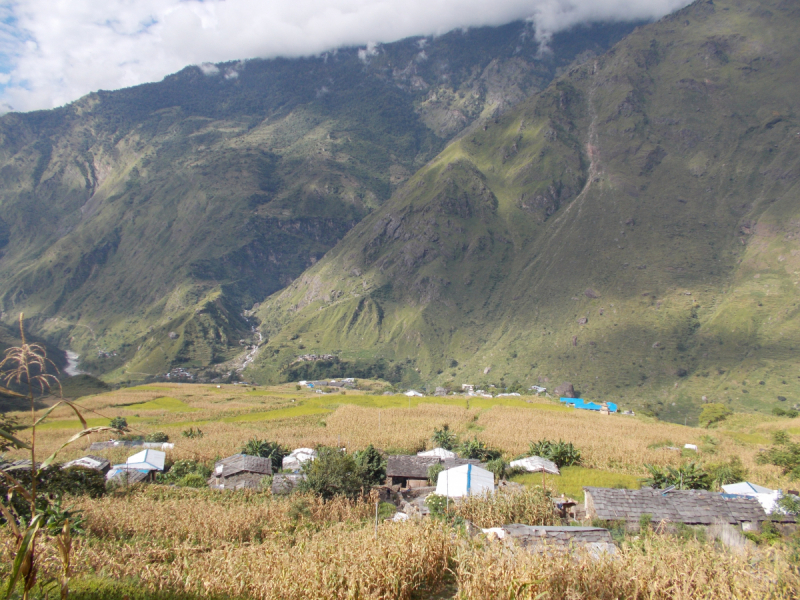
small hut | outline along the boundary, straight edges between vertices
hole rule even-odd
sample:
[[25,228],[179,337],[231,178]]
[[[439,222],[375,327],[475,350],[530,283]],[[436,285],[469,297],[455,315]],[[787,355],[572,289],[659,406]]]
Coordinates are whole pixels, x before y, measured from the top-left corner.
[[259,489],[263,478],[272,474],[272,459],[241,454],[236,454],[217,462],[213,473],[207,483],[213,489]]

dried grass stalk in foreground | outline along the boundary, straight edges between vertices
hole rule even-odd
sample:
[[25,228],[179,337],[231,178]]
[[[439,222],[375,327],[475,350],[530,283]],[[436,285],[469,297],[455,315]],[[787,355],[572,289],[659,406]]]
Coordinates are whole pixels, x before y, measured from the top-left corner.
[[371,526],[354,530],[341,523],[290,545],[274,538],[261,544],[236,546],[224,543],[201,547],[180,545],[167,549],[161,544],[145,543],[134,545],[103,540],[84,546],[78,556],[95,570],[113,578],[137,577],[150,589],[165,589],[220,596],[286,600],[363,598],[408,600],[421,590],[438,590],[447,571],[448,560],[453,554],[454,537],[451,531],[439,524],[430,521],[423,523],[381,524],[376,540]]
[[496,527],[511,523],[523,523],[531,525],[557,525],[558,521],[549,492],[540,486],[519,490],[502,491],[482,496],[468,496],[456,505],[455,513],[479,527],[483,528]]
[[749,600],[797,598],[800,582],[797,566],[789,564],[781,551],[771,549],[743,556],[717,550],[712,545],[694,541],[679,544],[674,538],[655,536],[644,539],[639,545],[626,544],[613,556],[592,557],[588,551],[568,554],[556,549],[543,553],[533,553],[522,548],[502,543],[490,543],[482,545],[462,544],[456,554],[459,598],[477,600],[558,598],[565,600],[597,598],[615,598],[661,600]]

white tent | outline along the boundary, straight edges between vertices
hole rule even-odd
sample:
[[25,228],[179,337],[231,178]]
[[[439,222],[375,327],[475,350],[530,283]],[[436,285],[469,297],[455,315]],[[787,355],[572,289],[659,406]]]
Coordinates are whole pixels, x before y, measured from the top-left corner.
[[409,390],[403,394],[407,396],[410,397],[423,397],[423,394],[415,390]]
[[[165,463],[166,453],[157,450],[147,449],[128,457],[125,466],[128,470],[149,471],[163,471]],[[114,468],[118,467],[115,464]]]
[[487,491],[494,492],[494,473],[472,464],[467,464],[443,471],[439,473],[437,481],[436,494],[453,498],[471,495],[481,495]]
[[778,501],[782,496],[781,490],[774,490],[748,482],[741,482],[733,484],[723,485],[722,489],[724,493],[729,494],[748,496],[755,498],[764,509],[768,515],[779,509],[777,505]]
[[513,468],[521,468],[528,472],[544,472],[557,475],[560,475],[560,471],[555,463],[546,459],[536,456],[531,456],[529,457],[513,461],[509,464]]
[[318,454],[315,450],[308,448],[299,448],[294,450],[291,454],[283,458],[282,464],[282,468],[288,470],[298,470],[302,468],[302,464],[310,460],[314,460]]
[[418,456],[427,457],[436,457],[444,459],[452,458],[456,458],[457,455],[453,452],[440,447],[431,450],[417,453]]

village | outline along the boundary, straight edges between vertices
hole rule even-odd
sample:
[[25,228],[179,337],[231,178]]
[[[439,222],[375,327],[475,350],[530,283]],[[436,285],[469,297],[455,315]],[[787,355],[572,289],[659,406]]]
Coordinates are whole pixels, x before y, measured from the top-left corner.
[[[765,530],[791,536],[796,529],[798,491],[773,489],[744,480],[735,480],[736,473],[718,479],[653,477],[636,489],[584,485],[579,498],[555,492],[562,469],[581,464],[581,451],[569,442],[541,440],[530,443],[530,452],[512,457],[475,439],[461,439],[445,425],[434,430],[424,449],[412,454],[381,451],[370,444],[366,449],[349,453],[346,447],[300,447],[289,450],[274,442],[253,438],[236,453],[207,464],[194,460],[172,460],[167,457],[182,441],[170,442],[167,434],[131,435],[125,418],[112,422],[122,436],[89,444],[86,454],[62,464],[62,471],[87,470],[101,475],[109,492],[133,489],[138,486],[204,487],[222,494],[244,492],[278,497],[312,492],[326,498],[337,496],[373,498],[376,504],[375,518],[397,523],[430,519],[451,519],[466,504],[503,502],[524,504],[531,501],[531,488],[535,488],[549,508],[527,523],[524,511],[515,513],[519,518],[482,527],[464,519],[465,531],[501,543],[515,542],[532,551],[589,549],[592,553],[616,553],[620,538],[654,526],[663,534],[675,533],[687,527],[703,530],[703,536],[740,552]],[[320,396],[357,389],[359,382],[352,377],[337,380],[299,381],[296,386]],[[573,410],[595,413],[602,418],[621,418],[617,404],[588,402],[581,398],[559,397],[559,404]],[[457,396],[468,398],[493,398],[491,394],[465,383]],[[686,444],[682,448],[665,447],[686,456],[701,452],[696,444]],[[104,454],[131,451],[125,462],[113,464]],[[29,459],[3,465],[17,470],[31,468]],[[204,436],[199,428],[183,432],[184,439]],[[533,385],[531,399],[547,394],[546,388]],[[421,399],[425,396],[414,389],[401,393],[409,398]],[[520,398],[520,393],[496,393],[495,398]],[[574,395],[571,385],[566,384],[559,391]],[[351,477],[355,483],[344,484],[339,480]],[[438,389],[432,403],[444,394]]]

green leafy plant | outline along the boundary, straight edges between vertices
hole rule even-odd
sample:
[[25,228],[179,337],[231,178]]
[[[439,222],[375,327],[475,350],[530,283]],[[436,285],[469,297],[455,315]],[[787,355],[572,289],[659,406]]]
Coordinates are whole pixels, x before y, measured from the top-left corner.
[[120,431],[124,431],[128,429],[128,425],[127,420],[125,417],[118,416],[111,419],[109,425],[111,428]]
[[355,453],[354,458],[363,480],[370,485],[379,485],[384,483],[386,479],[386,470],[387,462],[381,453],[371,444],[365,450]]
[[773,440],[778,440],[772,447],[759,453],[756,457],[757,464],[770,464],[780,467],[784,475],[788,475],[793,480],[800,478],[800,444],[790,442],[788,435],[783,432],[775,432],[773,435]]
[[449,428],[449,424],[444,424],[441,429],[434,428],[434,432],[431,439],[435,446],[443,448],[452,451],[458,444],[458,438]]
[[465,440],[458,448],[458,452],[461,457],[469,459],[476,459],[485,462],[491,461],[500,458],[501,451],[488,447],[485,443],[474,438],[471,440]]
[[427,470],[427,479],[431,485],[437,485],[438,479],[439,474],[446,469],[445,465],[440,462],[430,465]]
[[303,464],[303,469],[306,479],[298,485],[298,490],[312,492],[327,500],[337,496],[344,496],[350,498],[356,498],[363,495],[369,488],[370,484],[364,477],[353,456],[337,448],[325,447],[317,447],[317,458],[312,461],[308,461]]
[[531,455],[538,456],[554,462],[559,467],[579,465],[581,462],[581,452],[570,442],[565,442],[561,440],[555,442],[547,440],[539,440],[538,442],[529,442],[529,451]]
[[189,439],[198,439],[204,437],[203,431],[199,428],[189,427],[191,428],[181,431],[181,436]]
[[660,467],[656,465],[646,464],[645,466],[651,476],[643,480],[644,485],[657,489],[665,489],[671,487],[681,490],[697,489],[704,490],[710,490],[712,483],[712,477],[699,466],[693,462],[688,462],[676,468],[670,466],[664,467]]
[[721,486],[746,480],[747,478],[747,470],[743,465],[739,457],[735,457],[724,463],[708,464],[706,468],[712,483],[712,488],[719,490]]
[[793,494],[784,494],[778,501],[778,506],[788,514],[795,515],[800,515],[800,497]]
[[261,457],[270,459],[272,464],[273,471],[279,471],[282,467],[283,458],[289,454],[289,451],[278,443],[253,437],[242,447],[241,452],[248,455]]
[[196,487],[201,488],[207,485],[207,480],[211,475],[212,470],[199,461],[189,459],[182,459],[174,462],[167,473],[160,473],[156,476],[159,483],[173,484],[185,487]]

